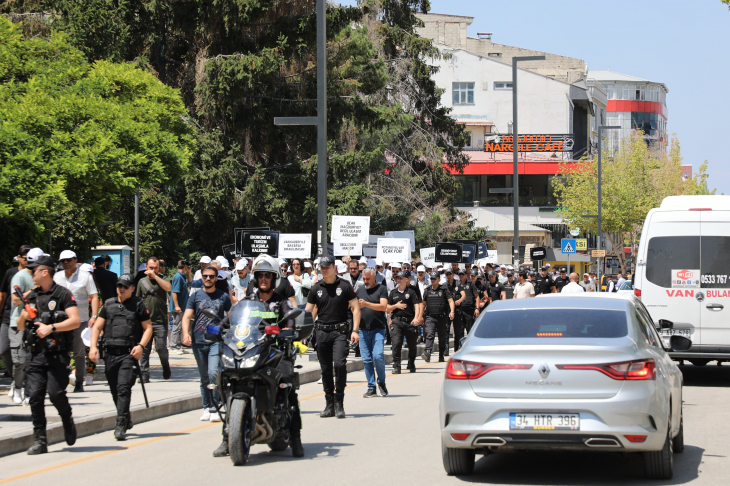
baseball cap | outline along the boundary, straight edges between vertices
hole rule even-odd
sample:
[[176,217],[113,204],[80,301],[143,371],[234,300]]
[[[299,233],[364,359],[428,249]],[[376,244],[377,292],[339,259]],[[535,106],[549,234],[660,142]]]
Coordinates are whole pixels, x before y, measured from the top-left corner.
[[50,256],[42,254],[38,257],[32,261],[28,263],[27,268],[34,268],[38,266],[46,266],[50,268],[54,268],[55,264],[53,260]]
[[124,274],[119,277],[117,281],[117,285],[124,285],[125,287],[129,287],[133,285],[134,285],[134,278],[129,274]]
[[563,272],[567,272],[567,271],[566,267],[562,267],[560,270],[561,274]]
[[471,275],[474,276],[478,276],[479,274],[479,270],[476,268],[472,268],[471,271]]
[[90,264],[85,263],[80,266],[80,270],[83,271],[90,272],[88,273],[93,273],[94,269]]
[[359,263],[363,263],[366,264],[368,263],[368,261],[367,257],[363,256],[359,259]]
[[383,262],[382,259],[375,259],[375,262],[376,266],[383,266]]
[[208,256],[204,256],[200,258],[199,263],[206,264],[208,264],[212,262],[212,259]]
[[411,277],[410,272],[404,270],[404,271],[399,272],[398,275],[399,278],[406,278],[410,279]]
[[591,276],[587,273],[584,273],[583,276],[589,276],[589,277]]
[[227,279],[227,273],[225,271],[221,270],[219,270],[218,273],[218,277],[220,278]]
[[461,269],[461,267],[458,271],[458,275],[465,275],[466,273],[465,269]]
[[41,256],[45,255],[44,254],[43,250],[39,248],[33,248],[27,252],[26,255],[26,259],[29,263],[34,261]]
[[304,268],[311,268],[312,266],[313,265],[309,262],[304,262]]
[[320,266],[324,267],[328,267],[334,264],[334,259],[330,256],[323,256],[319,261]]
[[241,271],[245,269],[247,265],[247,261],[244,259],[242,259],[237,262],[236,267],[235,266],[236,271]]
[[507,265],[507,270],[514,270],[514,267],[511,265]]
[[59,260],[66,259],[72,259],[77,258],[77,256],[74,251],[68,250],[63,250],[59,256]]
[[146,270],[146,263],[141,263],[137,269],[137,271],[142,271]]
[[398,262],[394,262],[390,264],[391,268],[401,268],[401,264]]
[[425,266],[421,265],[420,264],[417,268],[417,272],[425,272],[426,270]]
[[503,268],[507,269],[507,266],[503,264],[501,266],[500,264],[500,269]]
[[548,263],[546,264],[545,265],[546,268],[550,268],[551,266],[552,265]]
[[430,279],[439,279],[440,277],[440,276],[439,272],[435,271],[434,271],[430,273]]
[[453,274],[453,269],[451,267],[447,267],[445,270],[445,273],[448,274]]

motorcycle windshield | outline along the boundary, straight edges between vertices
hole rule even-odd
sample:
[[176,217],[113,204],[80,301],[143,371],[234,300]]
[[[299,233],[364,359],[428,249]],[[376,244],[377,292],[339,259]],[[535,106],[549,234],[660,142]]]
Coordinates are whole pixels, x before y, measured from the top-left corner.
[[250,344],[256,342],[261,338],[262,334],[259,330],[259,325],[264,318],[271,317],[268,310],[262,302],[243,300],[232,307],[229,313],[230,330],[226,334],[224,341],[225,344],[234,349],[243,350]]

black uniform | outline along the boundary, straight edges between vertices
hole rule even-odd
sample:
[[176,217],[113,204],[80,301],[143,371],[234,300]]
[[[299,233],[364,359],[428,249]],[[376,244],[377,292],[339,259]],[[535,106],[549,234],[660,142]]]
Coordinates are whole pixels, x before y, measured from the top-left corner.
[[[475,292],[478,296],[479,291],[473,282],[468,280],[462,284],[462,288],[465,292],[465,299],[460,306],[460,310],[462,314],[462,328],[467,335],[470,331],[475,319],[474,315],[476,307],[476,303]],[[462,336],[460,331],[455,337],[455,339],[461,340]]]
[[[45,443],[47,423],[44,406],[45,396],[47,391],[51,401],[56,408],[63,422],[65,429],[73,427],[72,411],[65,391],[69,383],[69,353],[71,346],[73,331],[53,332],[49,337],[55,340],[56,346],[50,350],[42,343],[29,347],[25,365],[26,381],[26,394],[29,398],[34,431],[37,440],[41,435]],[[71,307],[77,307],[77,303],[70,291],[54,282],[47,292],[39,288],[34,289],[28,297],[29,303],[35,301],[39,317],[46,313],[52,313],[66,310]],[[26,327],[35,325],[29,321]],[[55,320],[49,320],[47,324],[52,324]]]
[[570,283],[569,277],[565,276],[567,277],[558,277],[554,282],[558,292],[561,292],[563,287],[564,287]]
[[496,278],[494,283],[490,282],[487,283],[487,287],[489,295],[493,302],[501,300],[501,293],[504,291],[506,294],[506,289],[502,283]]
[[433,346],[435,335],[438,334],[439,348],[439,359],[443,358],[445,350],[448,345],[448,330],[450,307],[448,301],[453,298],[447,286],[442,285],[435,289],[431,286],[425,289],[423,297],[425,304],[425,350],[426,354],[430,356]]
[[[460,340],[456,337],[462,335],[463,323],[462,316],[460,310],[460,305],[455,305],[455,312],[453,320],[454,342],[454,351],[456,352],[460,346]],[[455,302],[461,298],[462,285],[459,279],[455,278],[452,285],[447,281],[446,285],[451,294],[454,301]]]
[[506,299],[509,300],[513,299],[514,295],[514,287],[517,282],[513,279],[512,283],[509,282],[509,280],[501,285],[503,286],[506,296]]
[[132,296],[120,303],[117,297],[106,300],[98,316],[105,320],[104,329],[105,373],[117,410],[117,425],[129,429],[131,424],[129,412],[132,390],[136,377],[135,368],[136,360],[130,353],[133,347],[137,346],[140,342],[143,332],[142,322],[150,321],[150,313],[142,299]]
[[332,400],[333,392],[338,399],[344,397],[347,373],[346,366],[346,360],[349,350],[349,338],[351,330],[347,324],[348,318],[349,302],[357,298],[352,285],[340,277],[336,277],[335,283],[328,284],[321,278],[312,286],[306,302],[317,306],[316,332],[318,357],[321,368],[323,387],[328,402]]
[[534,284],[535,290],[536,295],[552,293],[552,288],[555,287],[555,283],[551,277],[547,276],[543,277],[538,275],[535,280]]
[[408,345],[408,369],[415,372],[415,361],[417,354],[417,348],[418,328],[411,323],[416,316],[415,305],[420,303],[419,292],[408,285],[402,293],[397,287],[390,292],[388,299],[388,304],[393,305],[402,302],[408,306],[404,309],[396,309],[392,312],[391,317],[392,323],[391,330],[393,365],[393,369],[400,371],[401,367],[401,354],[404,337],[407,341]]

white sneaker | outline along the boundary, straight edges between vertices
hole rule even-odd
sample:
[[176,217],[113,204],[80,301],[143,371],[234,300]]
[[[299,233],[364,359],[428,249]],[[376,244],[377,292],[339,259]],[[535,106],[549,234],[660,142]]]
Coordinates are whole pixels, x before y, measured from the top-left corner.
[[76,377],[74,373],[73,373],[69,375],[69,379],[70,385],[75,387],[76,383]]
[[88,386],[93,385],[93,376],[89,375],[87,375],[86,380],[86,385]]
[[29,397],[25,397],[25,398],[22,403],[23,406],[29,406]]
[[13,398],[13,403],[17,404],[21,404],[23,400],[23,390],[21,389],[16,388],[14,389]]
[[205,409],[203,414],[200,418],[200,421],[210,421],[211,419],[211,413],[206,409]]
[[15,381],[11,382],[11,386],[8,393],[8,396],[12,398],[14,394],[15,384],[14,386],[14,382]]
[[221,418],[218,412],[216,411],[212,411],[214,412],[210,412],[210,422],[221,422]]
[[172,355],[183,355],[184,353],[182,349],[178,348],[172,348],[169,350],[169,354]]
[[320,378],[317,382],[317,384],[322,384],[322,378]]

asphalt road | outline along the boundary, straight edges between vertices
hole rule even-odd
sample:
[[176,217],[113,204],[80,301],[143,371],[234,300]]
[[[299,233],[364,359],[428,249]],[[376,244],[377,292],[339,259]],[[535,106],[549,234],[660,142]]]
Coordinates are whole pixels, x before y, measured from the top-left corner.
[[325,406],[320,385],[313,383],[302,386],[300,393],[304,424],[303,439],[306,455],[304,459],[292,459],[290,451],[274,453],[267,446],[255,445],[247,466],[234,467],[228,458],[212,458],[212,452],[220,443],[220,425],[199,422],[200,411],[192,412],[136,425],[125,442],[116,442],[111,432],[79,439],[74,447],[58,444],[50,447],[50,453],[42,456],[17,455],[0,458],[0,484],[51,484],[58,486],[85,484],[109,485],[114,484],[199,485],[212,480],[219,484],[227,483],[320,485],[335,482],[350,486],[386,483],[408,485],[456,484],[465,482],[538,485],[549,484],[611,485],[620,484],[725,484],[730,476],[729,446],[730,416],[728,404],[730,393],[730,366],[685,367],[685,453],[675,455],[675,477],[668,482],[643,480],[643,464],[640,457],[609,453],[540,453],[497,454],[478,459],[474,474],[464,478],[448,477],[444,472],[441,459],[438,423],[438,397],[445,364],[426,364],[419,361],[418,373],[387,377],[390,397],[362,399],[365,388],[363,372],[350,374],[345,402],[348,419],[320,419],[317,414]]

